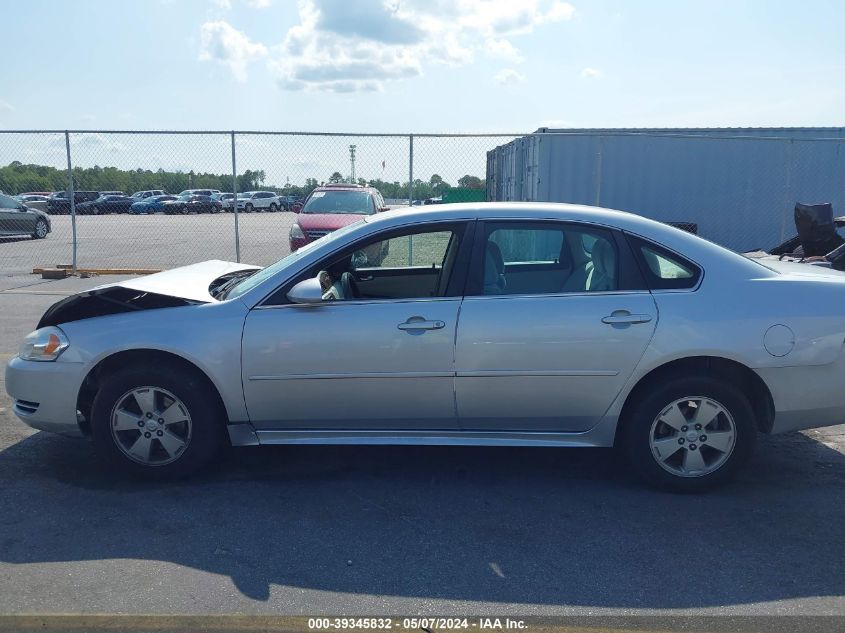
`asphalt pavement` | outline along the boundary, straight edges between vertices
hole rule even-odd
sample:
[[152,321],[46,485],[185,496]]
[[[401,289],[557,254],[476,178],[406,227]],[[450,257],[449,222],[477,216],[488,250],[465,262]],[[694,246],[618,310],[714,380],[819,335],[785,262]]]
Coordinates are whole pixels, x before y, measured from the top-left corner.
[[[845,615],[845,426],[760,439],[756,455],[735,484],[703,496],[656,492],[635,481],[613,450],[451,447],[267,447],[231,450],[216,467],[184,483],[166,484],[120,481],[102,467],[88,442],[33,431],[14,418],[4,388],[0,392],[0,613],[252,614],[701,615]],[[109,277],[45,282],[31,275],[0,275],[0,361],[5,363],[45,308],[69,293],[114,279]]]

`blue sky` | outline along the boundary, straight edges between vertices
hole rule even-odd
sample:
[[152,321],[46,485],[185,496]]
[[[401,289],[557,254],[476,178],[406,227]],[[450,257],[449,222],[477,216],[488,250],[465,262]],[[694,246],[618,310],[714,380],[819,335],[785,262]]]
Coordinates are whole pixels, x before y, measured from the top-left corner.
[[230,129],[385,132],[524,132],[541,127],[742,126],[845,125],[845,46],[840,30],[845,21],[845,3],[835,0],[776,1],[684,0],[427,0],[84,0],[66,1],[4,2],[4,62],[0,76],[0,128]]

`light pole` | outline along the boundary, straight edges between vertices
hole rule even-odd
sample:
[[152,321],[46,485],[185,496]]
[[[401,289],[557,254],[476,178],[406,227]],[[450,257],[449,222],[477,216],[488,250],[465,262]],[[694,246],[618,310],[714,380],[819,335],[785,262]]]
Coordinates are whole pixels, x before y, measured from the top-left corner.
[[351,182],[354,183],[356,182],[355,175],[355,159],[356,145],[352,144],[349,147],[350,154],[351,172]]

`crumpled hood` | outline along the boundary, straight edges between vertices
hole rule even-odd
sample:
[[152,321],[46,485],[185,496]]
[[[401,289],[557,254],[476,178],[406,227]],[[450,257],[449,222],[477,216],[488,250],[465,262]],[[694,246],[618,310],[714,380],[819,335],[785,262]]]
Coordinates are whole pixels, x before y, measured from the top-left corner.
[[96,290],[112,287],[121,287],[129,289],[187,299],[193,301],[209,302],[215,300],[209,293],[210,284],[220,277],[234,272],[261,269],[257,266],[218,260],[211,260],[177,268],[145,276],[99,286],[91,290]]
[[142,277],[103,285],[69,296],[54,304],[45,312],[38,324],[38,328],[92,318],[137,311],[167,308],[175,308],[218,301],[209,290],[224,288],[224,284],[231,279],[248,275],[260,267],[216,260],[212,260]]

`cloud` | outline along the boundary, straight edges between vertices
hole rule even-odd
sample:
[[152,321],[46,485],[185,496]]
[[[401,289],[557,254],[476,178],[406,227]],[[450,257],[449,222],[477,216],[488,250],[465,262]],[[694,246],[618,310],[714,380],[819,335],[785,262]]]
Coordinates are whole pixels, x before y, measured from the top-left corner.
[[270,0],[247,0],[247,5],[255,9],[261,9],[269,7],[271,3]]
[[499,59],[518,64],[525,61],[519,50],[509,41],[505,39],[488,38],[485,42],[485,51],[487,55],[493,58]]
[[216,7],[222,10],[231,10],[232,7],[231,0],[212,0],[212,4]]
[[[299,23],[288,30],[281,45],[270,48],[267,64],[281,89],[343,92],[381,90],[389,82],[421,76],[426,66],[435,65],[463,66],[473,63],[478,52],[514,65],[525,60],[510,38],[528,35],[541,25],[571,20],[576,11],[570,3],[555,0],[398,0],[299,0]],[[238,66],[245,75],[246,60]],[[505,80],[511,82],[516,78],[506,74]],[[239,34],[244,41],[251,43],[245,35]]]
[[201,27],[200,61],[215,61],[227,66],[237,81],[244,82],[247,78],[247,67],[250,62],[267,56],[268,50],[266,46],[252,41],[243,33],[239,31],[223,20],[205,22]]
[[14,106],[7,101],[0,99],[0,113],[5,113],[12,112],[15,110]]
[[603,77],[603,73],[598,69],[590,67],[585,67],[580,73],[580,78],[591,79],[598,79]]
[[494,76],[494,80],[499,84],[504,86],[515,85],[523,82],[527,79],[524,75],[513,69],[503,69]]

